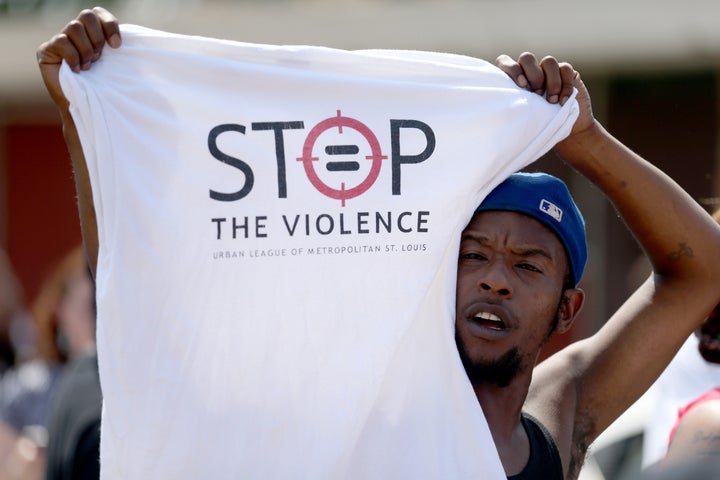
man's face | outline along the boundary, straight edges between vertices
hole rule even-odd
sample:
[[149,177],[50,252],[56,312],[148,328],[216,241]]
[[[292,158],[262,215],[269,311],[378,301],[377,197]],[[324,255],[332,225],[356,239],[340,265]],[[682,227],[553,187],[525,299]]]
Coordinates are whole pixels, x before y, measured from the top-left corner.
[[473,384],[480,382],[506,386],[519,372],[533,369],[541,348],[547,340],[552,330],[562,296],[563,283],[568,271],[567,257],[560,241],[554,233],[535,219],[519,213],[503,211],[489,211],[477,213],[462,234],[458,267],[456,307],[456,338],[463,361]]

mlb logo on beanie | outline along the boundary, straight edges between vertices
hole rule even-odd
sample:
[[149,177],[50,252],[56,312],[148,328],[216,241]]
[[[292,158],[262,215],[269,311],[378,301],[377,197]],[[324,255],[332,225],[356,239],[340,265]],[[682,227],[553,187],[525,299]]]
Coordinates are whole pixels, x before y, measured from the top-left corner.
[[542,199],[539,206],[540,210],[546,213],[552,217],[559,222],[563,221],[562,220],[562,211],[559,207],[545,199]]

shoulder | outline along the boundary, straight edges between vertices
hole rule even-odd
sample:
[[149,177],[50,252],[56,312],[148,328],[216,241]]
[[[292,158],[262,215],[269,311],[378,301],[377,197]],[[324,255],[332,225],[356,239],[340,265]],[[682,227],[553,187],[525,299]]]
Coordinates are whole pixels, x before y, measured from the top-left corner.
[[521,421],[528,436],[528,439],[531,445],[531,451],[534,455],[541,448],[544,455],[548,454],[556,456],[559,461],[559,456],[556,444],[554,438],[540,421],[526,412],[522,412],[521,417]]
[[686,460],[690,458],[704,459],[720,456],[720,397],[716,396],[706,397],[706,401],[694,402],[692,407],[686,410],[679,423],[669,446],[665,461],[669,462],[681,459]]
[[524,409],[538,420],[545,428],[555,441],[565,472],[577,472],[582,465],[589,445],[596,435],[597,427],[596,417],[591,406],[583,403],[583,376],[586,371],[585,354],[578,344],[574,344],[555,354],[537,366],[534,372],[531,386]]
[[563,444],[563,437],[568,434],[575,423],[575,414],[578,408],[578,393],[582,387],[581,377],[583,372],[581,354],[574,344],[546,359],[534,369],[532,380],[524,406],[524,410],[540,421],[550,432],[559,444]]
[[551,479],[561,479],[564,477],[561,459],[554,439],[541,422],[526,412],[522,412],[521,419],[524,428],[526,432],[530,446],[530,457],[526,466],[519,474],[507,478],[510,480],[526,480],[538,478]]

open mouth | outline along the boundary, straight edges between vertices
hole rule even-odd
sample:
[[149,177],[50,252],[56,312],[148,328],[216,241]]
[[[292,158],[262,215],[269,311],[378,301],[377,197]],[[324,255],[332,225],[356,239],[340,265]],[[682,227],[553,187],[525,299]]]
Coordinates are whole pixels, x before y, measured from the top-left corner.
[[479,325],[490,329],[499,331],[504,330],[506,326],[502,319],[496,315],[488,312],[479,312],[473,316],[473,321]]

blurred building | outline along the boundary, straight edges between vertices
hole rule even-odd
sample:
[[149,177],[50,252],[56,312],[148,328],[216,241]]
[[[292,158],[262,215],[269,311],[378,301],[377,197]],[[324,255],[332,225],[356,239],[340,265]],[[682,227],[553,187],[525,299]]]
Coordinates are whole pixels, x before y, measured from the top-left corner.
[[[666,0],[603,1],[457,0],[108,0],[103,4],[123,21],[163,30],[259,43],[320,45],[349,49],[380,48],[434,50],[470,55],[491,60],[501,53],[516,55],[527,49],[540,55],[551,54],[568,61],[581,70],[593,97],[596,116],[621,140],[673,177],[710,211],[718,206],[718,75],[720,63],[720,3],[714,0],[677,2]],[[0,246],[6,248],[30,299],[45,272],[80,237],[70,165],[56,113],[42,85],[34,57],[35,49],[90,3],[72,0],[0,0]],[[619,304],[646,270],[635,243],[617,219],[612,207],[587,182],[552,160],[542,159],[541,166],[568,180],[587,218],[591,252],[583,287],[591,293],[581,321],[576,323],[573,339],[593,333]]]

